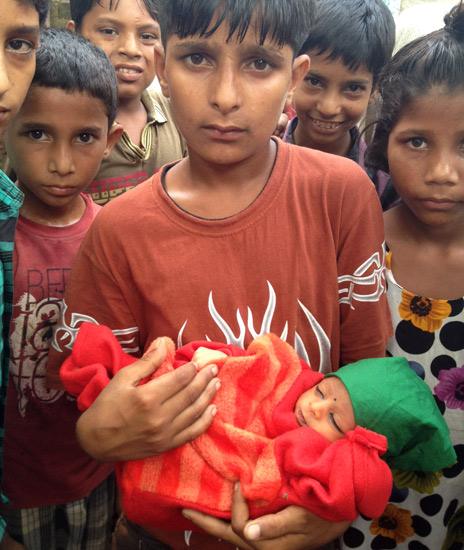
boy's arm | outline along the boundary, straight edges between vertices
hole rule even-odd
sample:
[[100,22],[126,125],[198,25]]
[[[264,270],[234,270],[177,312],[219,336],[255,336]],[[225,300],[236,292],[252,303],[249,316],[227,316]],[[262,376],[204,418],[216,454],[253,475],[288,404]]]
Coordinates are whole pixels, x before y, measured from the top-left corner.
[[[137,382],[154,371],[162,362],[166,351],[162,345],[159,349],[151,349],[129,369],[123,370],[115,376],[89,409],[81,416],[77,426],[78,436],[82,446],[89,454],[102,461],[116,461],[141,458],[162,452],[179,445],[201,434],[211,423],[215,409],[210,403],[216,391],[215,369],[210,368],[197,372],[193,363],[188,363],[175,371],[141,386]],[[124,295],[123,280],[127,281],[126,286],[133,283],[133,278],[124,273],[124,258],[119,247],[107,244],[115,237],[115,223],[111,220],[106,220],[103,210],[95,221],[85,239],[75,261],[65,296],[66,307],[61,324],[57,328],[54,340],[54,347],[49,356],[49,371],[51,382],[55,381],[60,366],[71,349],[81,323],[85,321],[108,325],[118,337],[125,350],[138,356],[145,343],[140,341],[138,328]]]
[[338,256],[337,261],[340,313],[340,365],[348,364],[364,358],[385,356],[386,343],[392,332],[391,318],[386,297],[385,270],[385,251],[383,221],[381,207],[373,185],[364,173],[356,165],[352,164],[353,173],[348,173],[349,183],[344,187],[342,206],[338,230]]

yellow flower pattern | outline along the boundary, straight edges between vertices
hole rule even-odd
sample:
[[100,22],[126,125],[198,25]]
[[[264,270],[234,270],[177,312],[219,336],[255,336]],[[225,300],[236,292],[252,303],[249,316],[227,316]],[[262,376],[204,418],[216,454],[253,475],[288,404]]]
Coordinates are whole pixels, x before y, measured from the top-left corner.
[[430,332],[434,332],[441,328],[443,320],[450,316],[451,311],[451,307],[448,301],[435,299],[434,300],[420,296],[415,295],[404,290],[402,292],[402,299],[398,309],[401,318],[412,323],[417,328],[423,331]]

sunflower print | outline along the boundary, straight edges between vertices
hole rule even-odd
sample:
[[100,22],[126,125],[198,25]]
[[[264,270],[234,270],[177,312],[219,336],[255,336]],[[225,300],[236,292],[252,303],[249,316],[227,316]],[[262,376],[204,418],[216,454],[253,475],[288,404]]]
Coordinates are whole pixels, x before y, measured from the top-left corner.
[[424,472],[406,471],[394,470],[393,475],[395,486],[400,489],[405,488],[410,488],[420,493],[431,494],[434,492],[434,488],[440,484],[440,480],[443,475],[441,471],[437,472]]
[[398,507],[393,504],[388,504],[382,516],[374,520],[371,524],[370,531],[374,536],[379,535],[392,539],[397,543],[403,542],[414,534],[414,530],[412,524],[412,518],[411,514],[408,510]]
[[399,313],[401,318],[412,323],[418,329],[431,333],[437,331],[442,325],[443,320],[449,317],[451,312],[451,307],[448,301],[444,300],[437,300],[415,295],[403,289],[401,302],[399,306]]

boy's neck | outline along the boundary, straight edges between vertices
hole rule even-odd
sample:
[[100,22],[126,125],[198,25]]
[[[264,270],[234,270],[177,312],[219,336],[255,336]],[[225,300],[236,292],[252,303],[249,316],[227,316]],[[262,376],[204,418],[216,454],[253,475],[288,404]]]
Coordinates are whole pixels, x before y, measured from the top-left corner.
[[72,202],[61,208],[48,206],[26,191],[24,201],[20,211],[20,215],[28,220],[38,224],[53,227],[64,227],[78,222],[82,217],[86,209],[86,205],[84,199],[80,194],[75,197]]
[[302,124],[297,124],[294,133],[294,143],[297,145],[322,151],[328,153],[340,156],[346,156],[350,150],[352,142],[351,134],[349,130],[344,134],[343,138],[334,142],[323,143],[317,142],[315,144],[305,132]]
[[166,178],[166,191],[174,202],[184,210],[195,216],[208,219],[221,219],[233,216],[244,210],[257,198],[264,188],[272,172],[277,152],[277,144],[271,139],[265,151],[244,162],[237,165],[213,165],[204,162],[193,154],[180,162],[168,171]]

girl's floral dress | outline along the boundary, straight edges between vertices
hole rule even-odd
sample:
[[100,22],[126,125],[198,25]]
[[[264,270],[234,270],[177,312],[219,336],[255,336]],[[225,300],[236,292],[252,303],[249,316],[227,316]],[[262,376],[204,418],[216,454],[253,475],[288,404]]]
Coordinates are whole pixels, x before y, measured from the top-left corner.
[[373,521],[366,518],[359,518],[345,533],[342,543],[343,548],[430,550],[464,550],[464,313],[464,298],[449,300],[431,299],[416,295],[400,287],[395,281],[387,261],[388,298],[392,313],[394,333],[388,345],[388,353],[394,356],[405,356],[412,364],[417,373],[428,383],[447,422],[458,458],[457,464],[440,472],[430,474],[394,473],[395,484],[390,503],[381,517]]

